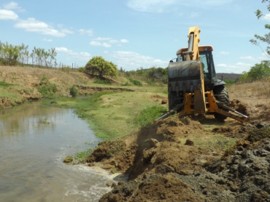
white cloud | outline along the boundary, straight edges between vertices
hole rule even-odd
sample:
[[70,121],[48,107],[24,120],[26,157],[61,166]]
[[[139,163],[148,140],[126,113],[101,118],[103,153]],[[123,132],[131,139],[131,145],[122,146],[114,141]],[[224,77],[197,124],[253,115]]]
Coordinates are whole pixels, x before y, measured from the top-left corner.
[[168,65],[168,61],[164,61],[159,59],[148,56],[142,55],[138,53],[129,51],[115,51],[117,52],[108,53],[115,59],[112,61],[116,61],[115,63],[119,66],[117,67],[122,67],[127,70],[137,69],[143,67],[143,68],[147,68],[155,66],[160,67],[165,67]]
[[53,40],[49,38],[43,38],[43,41],[49,42],[53,42]]
[[14,11],[5,9],[0,9],[0,20],[14,20],[18,19],[18,16]]
[[233,1],[234,0],[203,0],[205,1],[197,0],[191,0],[191,4],[192,6],[194,2],[195,3],[199,6],[201,5],[212,6],[220,6],[226,4],[227,4]]
[[249,71],[251,67],[252,67],[256,64],[258,64],[262,61],[269,60],[269,55],[265,54],[267,53],[262,53],[261,55],[257,56],[251,56],[249,55],[245,56],[241,56],[239,57],[237,62],[231,63],[220,63],[216,65],[216,72],[225,73],[241,73],[245,71]]
[[57,29],[51,26],[44,22],[37,20],[34,18],[29,18],[26,20],[19,20],[15,25],[15,27],[23,29],[30,32],[34,32],[41,33],[41,34],[55,37],[64,37],[67,35],[72,33],[73,32],[67,29]]
[[56,47],[55,49],[57,53],[61,53],[65,55],[73,58],[80,61],[80,62],[85,63],[88,61],[91,56],[91,54],[87,52],[77,52],[72,50],[65,47]]
[[79,29],[79,33],[82,35],[93,36],[93,31],[89,29],[88,30],[86,29]]
[[229,55],[231,53],[227,51],[221,51],[220,54],[224,56],[225,55]]
[[3,8],[7,9],[8,10],[25,11],[23,10],[25,9],[23,9],[15,2],[11,2],[9,3],[4,5]]
[[[163,12],[175,10],[176,7],[190,7],[209,8],[223,5],[229,3],[234,0],[203,0],[205,1],[197,0],[182,0],[180,1],[174,0],[128,0],[127,5],[130,8],[136,11],[142,12],[159,13],[163,13]],[[192,16],[195,17],[197,16]]]
[[245,71],[248,71],[252,65],[253,64],[249,63],[238,62],[234,64],[227,64],[221,63],[216,65],[216,72],[219,73],[241,73]]
[[241,56],[240,59],[243,60],[255,61],[258,59],[253,56]]
[[270,13],[269,13],[265,15],[263,17],[264,20],[270,20]]
[[128,41],[127,39],[121,39],[119,40],[110,38],[102,37],[98,37],[94,39],[90,42],[90,45],[94,46],[98,46],[108,48],[113,47],[111,46],[116,45],[120,46],[129,42]]
[[164,11],[168,6],[172,5],[177,1],[175,0],[146,0],[148,1],[142,0],[129,0],[127,4],[128,7],[134,10],[142,12],[155,12],[160,13],[164,12]]

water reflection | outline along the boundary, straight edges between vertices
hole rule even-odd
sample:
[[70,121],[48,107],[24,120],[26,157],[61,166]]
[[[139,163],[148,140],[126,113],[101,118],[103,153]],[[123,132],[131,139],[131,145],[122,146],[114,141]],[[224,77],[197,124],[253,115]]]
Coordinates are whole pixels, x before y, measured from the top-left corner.
[[68,166],[62,163],[64,157],[89,148],[89,145],[95,146],[100,140],[96,138],[86,122],[78,118],[71,109],[62,109],[49,107],[45,107],[37,103],[33,104],[29,104],[10,110],[3,111],[0,118],[0,201],[93,201],[97,201],[100,196],[107,191],[105,177],[92,172],[79,170],[72,166]]
[[55,120],[60,116],[65,116],[65,110],[57,108],[49,107],[51,108],[45,107],[37,103],[27,104],[21,106],[14,109],[7,109],[1,112],[0,117],[0,136],[19,135],[30,132],[34,130],[42,131],[46,128],[53,128],[55,124]]

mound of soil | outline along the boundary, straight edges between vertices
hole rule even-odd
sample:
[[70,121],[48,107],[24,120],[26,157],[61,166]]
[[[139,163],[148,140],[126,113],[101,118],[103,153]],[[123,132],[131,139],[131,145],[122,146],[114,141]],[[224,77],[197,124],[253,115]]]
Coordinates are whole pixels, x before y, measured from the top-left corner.
[[234,150],[227,154],[223,156],[220,160],[211,163],[206,167],[208,171],[213,173],[221,177],[231,191],[235,192],[235,201],[270,201],[270,127],[256,128],[250,131],[247,138],[238,142]]
[[[210,130],[200,123],[189,118],[180,118],[173,116],[143,128],[139,132],[121,140],[104,142],[100,144],[88,159],[89,165],[97,165],[115,172],[122,172],[128,181],[122,181],[114,185],[112,191],[104,195],[100,200],[101,202],[132,201],[270,201],[270,131],[268,126],[262,125],[253,126],[249,124],[245,126],[225,126]],[[199,139],[213,137],[218,133],[230,134],[231,137],[238,139],[237,144],[228,150],[221,151],[217,149],[213,150],[210,145],[206,147],[201,146]]]
[[248,110],[246,105],[241,102],[241,101],[237,99],[233,99],[230,103],[230,106],[236,110],[237,111],[245,115],[249,115]]

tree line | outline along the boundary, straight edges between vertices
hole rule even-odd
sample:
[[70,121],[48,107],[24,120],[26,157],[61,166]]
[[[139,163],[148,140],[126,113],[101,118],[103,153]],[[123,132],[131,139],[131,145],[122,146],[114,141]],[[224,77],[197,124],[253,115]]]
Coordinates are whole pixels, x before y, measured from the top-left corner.
[[9,66],[18,65],[25,65],[23,64],[30,65],[48,67],[55,67],[57,64],[56,58],[57,54],[55,48],[48,49],[48,50],[41,48],[34,47],[30,52],[28,46],[24,44],[18,45],[13,45],[6,42],[7,43],[0,42],[0,64],[3,65],[11,65]]
[[252,66],[248,72],[244,72],[240,78],[240,82],[250,82],[270,77],[270,62],[268,61],[263,61],[259,64],[255,64],[253,67]]

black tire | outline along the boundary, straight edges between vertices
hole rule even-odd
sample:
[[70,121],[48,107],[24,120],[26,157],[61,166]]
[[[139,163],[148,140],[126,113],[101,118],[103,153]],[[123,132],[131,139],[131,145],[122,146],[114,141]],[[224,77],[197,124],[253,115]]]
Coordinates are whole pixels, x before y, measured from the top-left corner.
[[[223,105],[228,106],[230,105],[229,97],[226,87],[223,85],[219,86],[217,86],[214,90],[214,95],[217,101],[219,102],[218,105],[220,108],[226,111],[229,111],[225,109],[224,109]],[[214,115],[216,120],[221,121],[219,122],[224,122],[224,121],[227,117],[221,114],[215,113]]]

